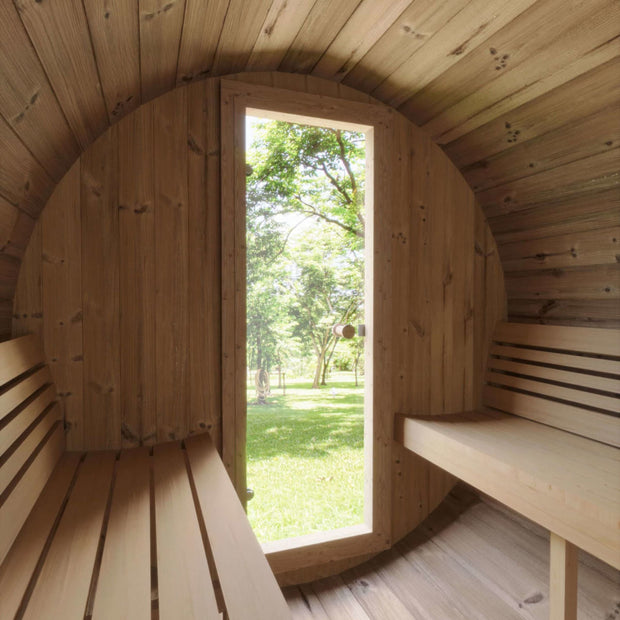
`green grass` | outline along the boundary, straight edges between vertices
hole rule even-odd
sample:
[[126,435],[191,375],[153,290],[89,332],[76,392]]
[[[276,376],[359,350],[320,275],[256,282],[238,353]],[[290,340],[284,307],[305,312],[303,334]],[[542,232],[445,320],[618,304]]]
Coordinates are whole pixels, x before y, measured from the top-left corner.
[[256,405],[254,390],[248,390],[248,419],[247,464],[248,485],[256,495],[248,503],[248,517],[260,541],[277,540],[362,523],[363,510],[363,382],[356,388],[351,373],[338,373],[328,386],[315,390],[311,389],[311,382],[299,381],[288,384],[285,396],[275,387],[267,405]]

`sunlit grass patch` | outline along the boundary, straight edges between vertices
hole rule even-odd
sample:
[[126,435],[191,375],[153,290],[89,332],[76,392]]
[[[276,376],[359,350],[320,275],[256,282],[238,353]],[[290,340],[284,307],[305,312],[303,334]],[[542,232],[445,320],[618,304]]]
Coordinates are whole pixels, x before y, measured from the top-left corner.
[[[248,486],[254,490],[255,496],[248,504],[248,516],[260,541],[275,540],[354,525],[362,522],[363,508],[363,384],[356,388],[352,379],[342,373],[336,382],[318,390],[311,390],[310,383],[300,382],[287,385],[286,396],[274,389],[267,405],[248,404],[248,435],[247,452]],[[248,390],[248,402],[252,403],[254,391]]]

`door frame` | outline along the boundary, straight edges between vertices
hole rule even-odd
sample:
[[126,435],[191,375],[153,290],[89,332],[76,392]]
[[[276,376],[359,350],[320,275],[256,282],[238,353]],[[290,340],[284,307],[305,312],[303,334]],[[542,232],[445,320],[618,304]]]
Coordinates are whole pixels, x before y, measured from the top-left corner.
[[371,163],[372,174],[366,174],[367,203],[373,216],[366,215],[366,255],[373,259],[366,262],[365,291],[365,313],[370,319],[366,334],[365,355],[372,369],[366,376],[364,424],[365,470],[364,525],[263,544],[263,548],[276,574],[380,551],[391,546],[391,457],[393,414],[391,391],[390,339],[391,335],[391,252],[390,223],[386,216],[390,211],[391,189],[388,179],[389,146],[394,137],[394,112],[382,104],[365,103],[231,80],[221,80],[221,175],[222,239],[222,419],[223,459],[243,505],[246,501],[246,279],[245,204],[246,182],[245,146],[245,117],[248,110],[271,112],[280,120],[285,115],[294,115],[291,121],[317,124],[316,119],[328,120],[332,127],[347,129],[365,127],[373,139],[366,142],[367,162]]

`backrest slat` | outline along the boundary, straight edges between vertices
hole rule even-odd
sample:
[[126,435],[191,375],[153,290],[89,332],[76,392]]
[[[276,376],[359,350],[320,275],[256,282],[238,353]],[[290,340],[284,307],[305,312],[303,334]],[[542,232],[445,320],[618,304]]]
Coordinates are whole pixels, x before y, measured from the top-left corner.
[[620,445],[620,330],[508,323],[499,323],[496,329],[490,349],[483,400],[485,406],[530,419],[611,445]]
[[527,364],[519,361],[491,358],[489,361],[489,369],[503,371],[539,379],[557,382],[567,384],[571,386],[579,386],[598,391],[620,394],[620,378],[613,378],[594,375],[584,375],[583,373],[555,368],[547,366]]
[[620,360],[615,360],[579,355],[553,352],[546,350],[516,347],[498,344],[493,344],[490,349],[490,356],[500,356],[513,359],[526,360],[545,363],[557,366],[570,367],[576,370],[589,371],[602,374],[620,375]]
[[0,394],[0,426],[3,419],[8,416],[11,412],[41,387],[45,385],[50,384],[52,380],[49,368],[45,366],[11,386],[7,390]]
[[45,361],[40,339],[32,334],[0,343],[0,565],[65,449],[64,431],[60,406],[56,402],[56,393],[49,368],[44,365]]
[[573,352],[615,357],[620,357],[620,330],[580,327],[510,323],[499,322],[494,335],[494,341],[514,344],[569,351]]
[[34,335],[27,335],[18,338],[0,343],[0,386],[3,386],[20,375],[37,366],[45,362],[39,338]]

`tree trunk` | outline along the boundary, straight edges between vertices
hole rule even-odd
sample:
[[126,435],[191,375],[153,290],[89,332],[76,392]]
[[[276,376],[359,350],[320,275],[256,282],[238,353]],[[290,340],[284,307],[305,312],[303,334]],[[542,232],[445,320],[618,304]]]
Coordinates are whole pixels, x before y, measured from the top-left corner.
[[323,363],[326,350],[322,349],[319,354],[317,358],[317,362],[315,370],[313,383],[312,388],[315,389],[319,388],[320,381],[321,377],[321,372],[323,367]]

